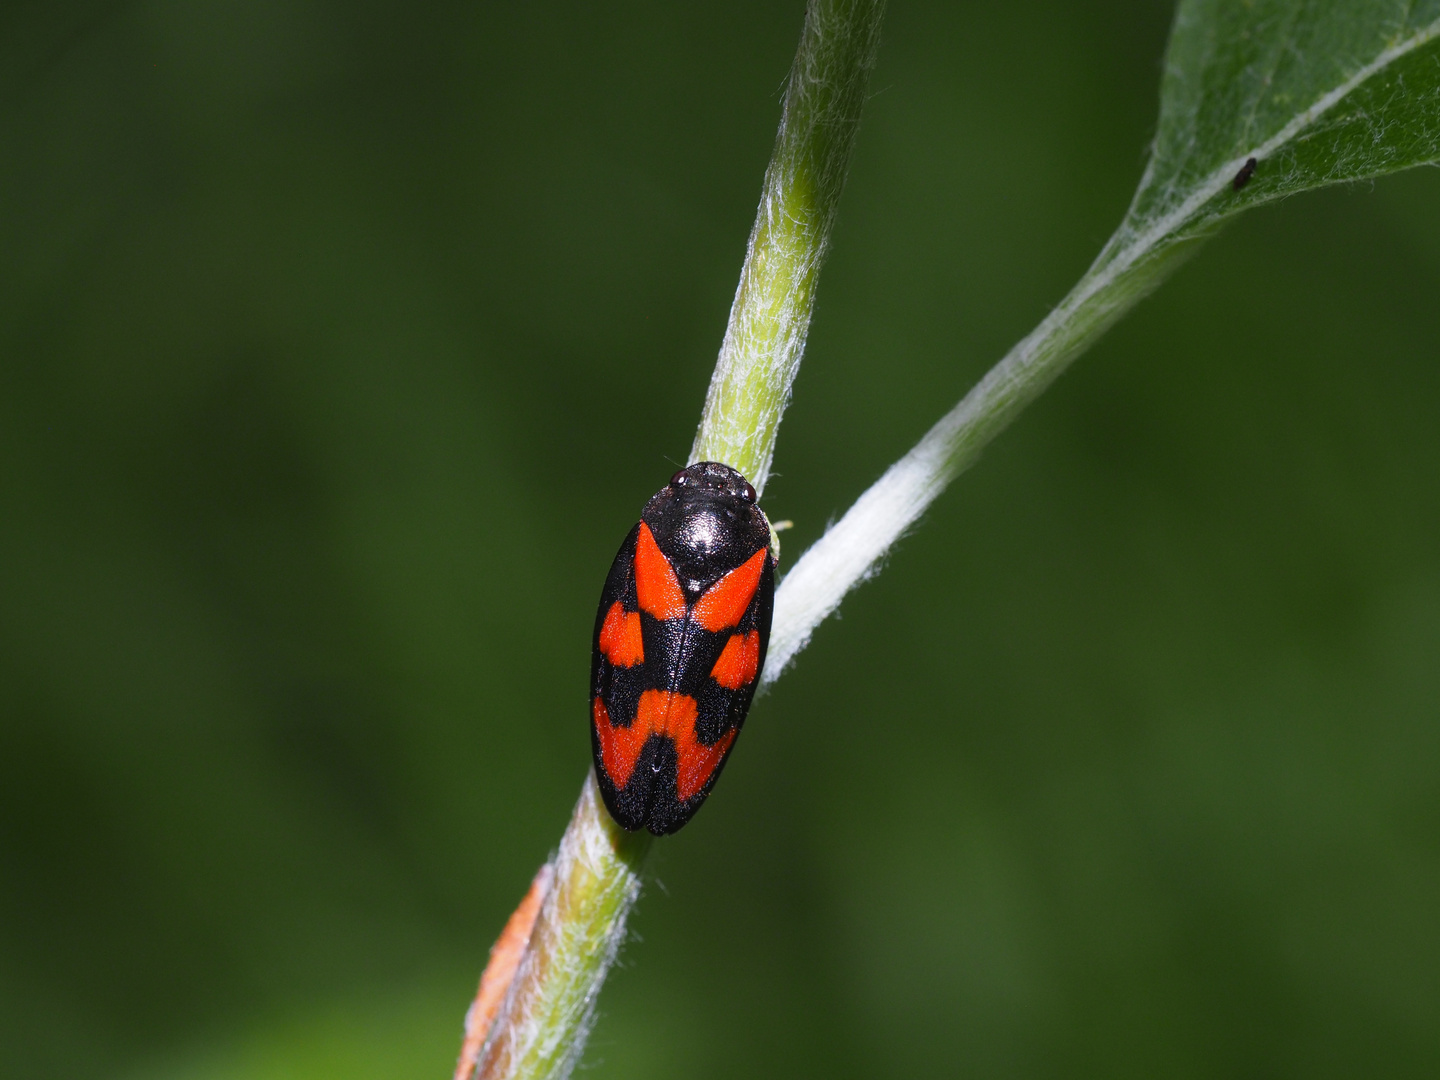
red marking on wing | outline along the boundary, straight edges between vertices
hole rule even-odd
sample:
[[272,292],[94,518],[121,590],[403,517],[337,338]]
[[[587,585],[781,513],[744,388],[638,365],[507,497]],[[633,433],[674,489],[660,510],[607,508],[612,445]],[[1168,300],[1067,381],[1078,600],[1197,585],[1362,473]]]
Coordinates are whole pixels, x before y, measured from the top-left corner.
[[695,737],[694,726],[692,722],[682,733],[677,732],[674,736],[678,754],[677,794],[680,801],[686,801],[701,791],[727,753],[737,734],[737,729],[732,728],[712,746],[701,745]]
[[768,550],[762,547],[746,562],[720,579],[697,601],[691,616],[706,630],[717,632],[732,628],[739,623],[756,592]]
[[598,642],[601,653],[616,667],[630,667],[644,661],[644,655],[640,616],[638,612],[625,612],[622,603],[618,601],[611,605],[601,629]]
[[640,723],[639,717],[628,727],[619,727],[612,725],[607,708],[599,696],[593,698],[592,715],[595,729],[599,737],[602,761],[607,775],[616,788],[622,788],[627,785],[634,770],[640,751],[650,731]]
[[642,522],[640,526],[634,560],[635,578],[639,607],[660,620],[682,617],[686,610],[685,598],[674,570],[659,548],[648,525]]
[[651,732],[675,736],[678,730],[689,730],[693,733],[694,723],[699,706],[693,697],[669,691],[650,689],[642,693],[637,710],[637,725],[644,723]]
[[757,674],[760,649],[760,634],[753,630],[745,634],[732,634],[712,669],[711,675],[720,686],[729,690],[737,690],[749,684]]
[[681,801],[691,798],[702,789],[734,741],[736,731],[732,729],[713,746],[705,746],[697,740],[695,732],[698,705],[694,697],[669,691],[650,689],[641,694],[634,722],[627,728],[613,726],[603,701],[598,697],[593,700],[593,719],[600,738],[602,761],[611,782],[618,788],[627,787],[645,742],[651,734],[667,735],[673,740],[678,756],[677,794]]

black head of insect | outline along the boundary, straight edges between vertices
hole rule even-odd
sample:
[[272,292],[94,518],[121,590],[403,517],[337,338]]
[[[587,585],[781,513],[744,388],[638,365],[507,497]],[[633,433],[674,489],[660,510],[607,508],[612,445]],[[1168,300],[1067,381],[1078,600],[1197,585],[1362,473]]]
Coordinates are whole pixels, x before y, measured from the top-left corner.
[[698,462],[676,472],[669,483],[650,499],[640,516],[650,527],[661,549],[671,561],[688,593],[699,593],[720,575],[746,559],[760,546],[769,544],[769,525],[758,507],[755,489],[739,471],[718,462]]

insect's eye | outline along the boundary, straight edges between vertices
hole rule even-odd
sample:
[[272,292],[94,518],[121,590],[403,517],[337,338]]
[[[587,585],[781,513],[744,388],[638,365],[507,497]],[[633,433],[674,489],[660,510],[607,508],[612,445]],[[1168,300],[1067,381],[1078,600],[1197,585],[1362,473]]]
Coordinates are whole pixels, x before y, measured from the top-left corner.
[[750,503],[756,502],[757,498],[757,494],[754,488],[750,483],[746,482],[742,490],[742,494],[745,500]]
[[687,480],[686,471],[683,469],[676,472],[672,477],[670,481],[671,486],[683,486]]

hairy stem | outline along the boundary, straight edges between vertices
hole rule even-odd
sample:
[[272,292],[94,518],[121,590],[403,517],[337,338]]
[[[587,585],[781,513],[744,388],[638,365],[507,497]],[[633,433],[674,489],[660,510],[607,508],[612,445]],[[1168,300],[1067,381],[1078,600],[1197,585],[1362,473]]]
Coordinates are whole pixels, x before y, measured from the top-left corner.
[[802,358],[820,269],[826,255],[879,42],[883,0],[811,0],[785,99],[783,117],[765,180],[745,262],[690,459],[720,461],[741,471],[760,492],[768,479],[778,427]]
[[796,563],[777,588],[771,638],[761,687],[773,682],[807,642],[815,627],[837,609],[846,592],[873,574],[888,549],[959,473],[974,462],[984,447],[1055,380],[1091,342],[1162,280],[1194,243],[1172,243],[1149,252],[1129,251],[1099,260],[1058,307],[997,365],[901,459],[893,464]]
[[[785,99],[783,116],[738,289],[691,459],[724,461],[744,473],[759,490],[768,474],[776,433],[802,355],[819,272],[833,224],[879,38],[883,0],[811,0]],[[624,937],[627,916],[640,892],[640,872],[652,839],[648,833],[627,833],[615,824],[600,801],[593,774],[588,777],[555,861],[549,887],[526,949],[484,1043],[474,1075],[481,1080],[563,1080],[577,1064],[594,1017],[595,1000]],[[457,1076],[467,1072],[463,1058]]]
[[652,839],[648,832],[629,833],[619,827],[604,808],[592,773],[585,783],[555,859],[550,884],[524,954],[479,1058],[475,1076],[483,1080],[566,1077],[577,1062],[594,1019],[595,1000],[624,938],[627,914],[640,893],[640,872]]

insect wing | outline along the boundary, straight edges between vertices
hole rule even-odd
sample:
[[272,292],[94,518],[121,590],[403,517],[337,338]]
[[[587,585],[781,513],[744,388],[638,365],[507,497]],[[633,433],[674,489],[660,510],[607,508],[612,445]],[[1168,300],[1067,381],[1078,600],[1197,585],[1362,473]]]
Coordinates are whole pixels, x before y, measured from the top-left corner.
[[673,567],[661,552],[643,521],[628,535],[616,557],[602,593],[593,635],[591,705],[592,746],[602,797],[615,820],[628,830],[646,827],[659,835],[676,831],[698,810],[716,781],[748,710],[763,665],[773,607],[773,559],[764,547],[715,582],[691,604],[686,603]]
[[747,714],[764,661],[773,609],[774,563],[768,549],[761,549],[710,587],[691,608],[687,639],[691,659],[682,688],[692,694],[697,704],[694,723],[688,731],[672,730],[676,732],[677,770],[674,807],[670,807],[668,832],[679,828],[696,812],[717,780]]
[[651,679],[647,676],[644,627],[636,589],[635,554],[641,525],[636,524],[621,545],[602,590],[592,642],[591,713],[592,752],[608,809],[624,828],[635,829],[644,826],[645,800],[617,799],[617,792],[629,785],[649,732],[639,716],[638,704]]

